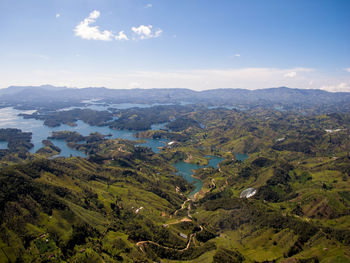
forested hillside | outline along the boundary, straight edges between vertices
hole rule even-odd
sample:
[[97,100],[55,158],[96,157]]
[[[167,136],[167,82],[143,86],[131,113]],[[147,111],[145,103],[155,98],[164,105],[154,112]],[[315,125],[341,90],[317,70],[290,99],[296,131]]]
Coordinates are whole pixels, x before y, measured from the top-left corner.
[[[114,139],[97,133],[84,136],[76,132],[56,132],[45,142],[44,147],[35,153],[28,152],[31,134],[9,129],[0,130],[0,139],[10,143],[9,148],[0,152],[0,207],[1,211],[0,262],[253,262],[350,262],[350,115],[345,113],[310,115],[261,108],[242,111],[222,108],[210,109],[200,106],[156,106],[143,110],[134,108],[87,115],[82,111],[76,111],[73,120],[69,111],[55,115],[59,123],[73,123],[77,120],[94,123],[95,116],[107,116],[103,124],[118,128],[127,128],[128,119],[143,128],[135,135],[141,140],[151,138],[168,139],[158,153],[139,145],[141,141]],[[203,182],[202,190],[191,196],[194,186],[177,174],[173,164],[180,161],[198,166],[193,176]],[[54,157],[60,151],[51,143],[52,139],[66,140],[68,146],[86,152],[88,157]],[[224,158],[217,166],[206,166],[213,156]],[[166,122],[161,130],[149,129],[152,124]],[[253,194],[247,198],[241,195],[248,187]],[[45,114],[34,117],[45,120]],[[117,115],[117,119],[109,120]]]

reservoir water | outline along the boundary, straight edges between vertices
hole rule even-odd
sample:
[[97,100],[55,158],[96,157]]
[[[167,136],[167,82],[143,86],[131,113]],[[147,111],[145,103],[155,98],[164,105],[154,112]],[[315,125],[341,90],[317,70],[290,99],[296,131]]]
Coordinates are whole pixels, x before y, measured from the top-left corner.
[[0,149],[7,149],[8,143],[5,141],[0,141]]
[[239,161],[243,161],[247,159],[248,158],[248,154],[242,153],[235,153],[235,158]]
[[118,109],[123,110],[121,109],[138,108],[149,108],[155,106],[170,105],[174,105],[176,104],[168,103],[163,103],[145,104],[129,103],[111,104],[103,103],[88,101],[84,101],[85,105],[83,106],[74,106],[60,109],[59,111],[64,111],[71,110],[76,108],[83,109],[90,109],[100,111],[104,111],[109,109],[110,108]]
[[[34,111],[22,111],[11,108],[2,108],[0,111],[0,128],[15,128],[20,129],[24,132],[32,132],[32,142],[35,146],[29,152],[34,153],[43,146],[42,141],[48,138],[53,131],[75,131],[85,136],[95,132],[98,132],[104,135],[112,134],[112,136],[107,138],[117,139],[116,138],[131,140],[138,140],[134,136],[135,131],[123,130],[116,130],[112,129],[107,126],[92,126],[79,120],[74,127],[67,125],[61,125],[57,127],[49,127],[44,125],[42,120],[29,119],[25,119],[17,115],[21,113],[31,114]],[[50,140],[61,149],[61,153],[57,156],[67,157],[74,156],[86,157],[86,153],[75,150],[67,146],[66,142],[62,140]],[[159,152],[158,147],[162,147],[167,143],[167,139],[145,139],[145,143],[139,145],[149,147],[155,152]],[[0,147],[5,147],[4,141]],[[134,106],[134,104],[129,104],[129,106]]]
[[194,164],[187,163],[183,161],[178,162],[174,164],[174,167],[178,170],[177,174],[180,175],[188,181],[188,182],[193,183],[194,187],[195,187],[193,191],[190,193],[190,197],[200,191],[203,185],[202,181],[196,178],[192,177],[193,173],[193,169],[194,170],[201,168],[209,167],[218,168],[218,164],[223,160],[223,158],[215,156],[206,156],[209,160],[208,164],[204,166],[202,166]]

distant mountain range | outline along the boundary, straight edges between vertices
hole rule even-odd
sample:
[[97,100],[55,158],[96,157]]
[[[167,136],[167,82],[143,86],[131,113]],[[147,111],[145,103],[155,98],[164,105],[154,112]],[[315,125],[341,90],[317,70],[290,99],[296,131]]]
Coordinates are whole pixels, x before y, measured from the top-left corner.
[[195,91],[187,89],[121,89],[93,88],[85,88],[81,89],[45,85],[41,86],[11,86],[8,88],[0,90],[0,105],[15,105],[31,107],[35,106],[40,107],[44,107],[49,103],[53,105],[72,104],[80,103],[84,100],[99,99],[103,102],[110,103],[185,103],[190,103],[203,104],[207,106],[223,106],[250,107],[265,106],[282,107],[286,109],[303,109],[316,108],[319,110],[326,109],[330,111],[350,111],[350,92],[339,92],[333,93],[321,90],[309,89],[293,89],[285,87],[253,90],[239,89],[219,89],[200,91]]

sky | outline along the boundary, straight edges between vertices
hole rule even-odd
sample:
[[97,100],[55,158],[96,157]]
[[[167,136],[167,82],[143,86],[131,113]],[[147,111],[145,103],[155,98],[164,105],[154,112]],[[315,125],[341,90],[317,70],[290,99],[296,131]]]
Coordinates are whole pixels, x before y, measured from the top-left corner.
[[203,90],[219,88],[233,88],[256,89],[286,86],[291,88],[320,89],[331,91],[350,91],[350,1],[345,0],[145,0],[0,0],[0,88],[5,88],[11,85],[40,85],[47,84],[81,88],[85,87],[130,88],[186,88],[196,90]]

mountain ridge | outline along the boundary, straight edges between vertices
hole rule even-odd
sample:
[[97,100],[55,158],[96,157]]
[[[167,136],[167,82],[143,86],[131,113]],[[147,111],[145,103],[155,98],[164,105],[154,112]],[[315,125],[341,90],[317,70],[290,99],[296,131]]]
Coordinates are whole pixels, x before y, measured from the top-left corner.
[[99,98],[102,102],[110,104],[131,103],[145,104],[164,103],[180,104],[184,103],[195,104],[199,104],[207,106],[232,106],[236,108],[268,107],[272,108],[281,106],[286,109],[291,110],[296,110],[316,108],[320,111],[326,109],[333,112],[338,110],[350,112],[350,92],[330,92],[322,90],[310,89],[300,89],[284,87],[251,90],[241,89],[218,89],[199,91],[187,89],[110,89],[103,87],[91,87],[79,89],[75,88],[59,87],[48,85],[42,86],[12,86],[6,89],[0,91],[0,96],[3,106],[13,106],[20,105],[26,107],[45,107],[48,103],[52,104],[59,104],[58,108],[64,106],[62,102],[78,105],[84,101]]

